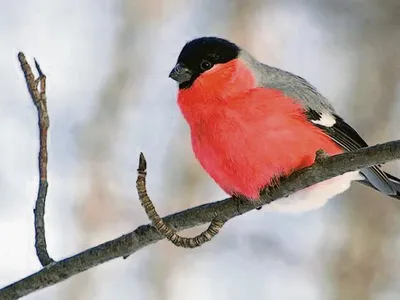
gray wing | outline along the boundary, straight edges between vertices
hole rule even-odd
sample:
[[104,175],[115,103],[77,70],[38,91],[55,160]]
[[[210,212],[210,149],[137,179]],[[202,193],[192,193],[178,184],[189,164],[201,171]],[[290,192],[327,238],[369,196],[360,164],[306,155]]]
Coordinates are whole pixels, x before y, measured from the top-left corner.
[[[323,130],[327,135],[346,151],[353,151],[361,148],[368,147],[367,143],[362,139],[358,133],[341,118],[336,115],[332,115],[335,119],[335,123],[333,126],[327,127],[320,124],[313,124]],[[373,187],[382,192],[389,195],[397,195],[396,191],[390,183],[389,179],[379,166],[374,166],[361,170],[361,172],[372,185]],[[311,122],[321,120],[322,114],[315,111],[309,108],[306,114]]]
[[[363,140],[357,132],[341,118],[337,115],[334,109],[327,99],[323,96],[310,84],[304,79],[291,73],[259,63],[254,63],[253,67],[256,71],[256,77],[259,86],[278,89],[283,91],[287,96],[298,100],[302,104],[311,123],[323,130],[327,135],[346,151],[353,151],[361,148],[368,147],[367,143]],[[381,170],[379,166],[374,166],[360,171],[366,178],[366,182],[362,182],[388,195],[398,195],[396,190],[385,173]]]

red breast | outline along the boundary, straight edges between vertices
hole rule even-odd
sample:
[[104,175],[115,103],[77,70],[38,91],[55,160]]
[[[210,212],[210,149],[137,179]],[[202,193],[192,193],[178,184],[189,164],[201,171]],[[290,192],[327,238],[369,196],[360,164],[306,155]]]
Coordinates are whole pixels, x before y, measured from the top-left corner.
[[342,152],[341,148],[332,141],[323,132],[308,121],[300,104],[296,101],[287,97],[279,90],[269,89],[256,87],[256,81],[246,64],[239,59],[234,59],[227,63],[216,66],[211,70],[200,75],[190,88],[179,90],[178,100],[179,106],[191,129],[192,144],[195,155],[203,167],[218,184],[229,194],[241,194],[254,199],[258,198],[259,190],[267,184],[271,184],[273,180],[282,175],[287,175],[296,170],[311,165],[314,161],[316,151],[321,148],[330,155]]

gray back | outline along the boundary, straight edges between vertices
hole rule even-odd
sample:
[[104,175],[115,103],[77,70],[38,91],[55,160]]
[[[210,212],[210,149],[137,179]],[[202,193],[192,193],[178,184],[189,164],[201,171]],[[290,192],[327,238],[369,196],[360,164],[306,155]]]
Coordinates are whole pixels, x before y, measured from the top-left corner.
[[318,112],[322,113],[324,112],[335,113],[334,109],[327,99],[316,90],[311,84],[301,77],[284,70],[266,65],[258,61],[250,54],[244,50],[242,50],[239,56],[254,73],[257,81],[257,86],[282,90],[284,94],[299,101],[305,109],[310,108]]

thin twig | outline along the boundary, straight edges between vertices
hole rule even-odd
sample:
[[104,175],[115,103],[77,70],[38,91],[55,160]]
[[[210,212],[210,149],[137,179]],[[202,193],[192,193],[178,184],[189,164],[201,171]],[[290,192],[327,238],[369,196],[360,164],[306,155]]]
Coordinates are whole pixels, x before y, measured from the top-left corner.
[[42,266],[47,266],[55,261],[48,255],[45,233],[45,225],[44,221],[45,209],[45,205],[48,187],[47,174],[48,155],[47,150],[47,136],[49,125],[49,120],[47,107],[46,90],[46,77],[43,73],[37,61],[35,59],[35,65],[39,76],[36,80],[32,72],[31,68],[26,59],[24,54],[20,51],[18,58],[25,77],[26,83],[33,102],[37,109],[38,115],[39,137],[39,152],[38,156],[39,174],[39,184],[37,197],[34,212],[35,238],[35,245],[37,256]]
[[[55,263],[31,275],[0,289],[0,299],[4,300],[17,299],[31,293],[60,282],[74,275],[116,258],[129,255],[164,238],[152,225],[142,225],[132,232],[115,239],[94,247]],[[400,140],[398,140],[329,157],[317,162],[312,166],[296,172],[281,182],[279,188],[272,190],[270,194],[263,195],[258,205],[264,205],[312,185],[339,175],[371,166],[385,163],[400,158]],[[230,198],[191,208],[168,216],[162,219],[172,227],[179,231],[211,222],[214,218],[216,213],[228,220],[254,209],[254,204],[249,201],[242,203],[240,213],[237,208],[237,203]],[[387,201],[392,200],[388,197]]]
[[147,163],[143,153],[140,153],[138,170],[138,175],[136,184],[139,198],[143,207],[144,207],[146,213],[153,225],[161,235],[178,247],[191,248],[195,248],[200,246],[209,241],[218,234],[221,228],[222,228],[226,221],[218,217],[217,212],[207,229],[196,236],[191,238],[183,237],[177,234],[175,230],[168,225],[163,220],[158,214],[151,200],[148,195],[146,185],[146,173]]

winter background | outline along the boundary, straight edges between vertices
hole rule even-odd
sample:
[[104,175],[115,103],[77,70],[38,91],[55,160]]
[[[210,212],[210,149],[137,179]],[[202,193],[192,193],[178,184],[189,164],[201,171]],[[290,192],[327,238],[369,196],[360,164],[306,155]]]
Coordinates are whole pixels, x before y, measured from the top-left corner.
[[[294,72],[308,80],[333,102],[338,111],[371,144],[400,138],[400,2],[396,0],[291,0],[216,1],[150,0],[36,0],[0,1],[0,146],[0,287],[41,269],[34,248],[33,211],[38,179],[37,162],[38,139],[36,110],[29,97],[17,59],[17,51],[23,51],[31,62],[35,56],[48,78],[48,104],[51,124],[49,142],[49,189],[45,216],[49,254],[55,259],[61,259],[128,232],[149,221],[138,202],[135,187],[137,161],[140,150],[146,154],[149,167],[148,186],[150,195],[162,215],[225,197],[223,193],[202,170],[191,152],[189,133],[176,104],[176,84],[167,77],[184,43],[195,37],[211,34],[229,38],[247,49],[263,62]],[[292,215],[255,211],[230,221],[215,240],[195,250],[179,249],[163,241],[139,251],[126,260],[116,259],[51,287],[29,295],[25,299],[149,299],[153,300],[242,299],[340,299],[387,300],[400,298],[400,204],[361,185],[353,185],[351,190],[329,202],[323,209],[299,215]],[[399,164],[390,163],[384,169],[400,175]],[[191,236],[203,228],[197,228],[184,233]]]

